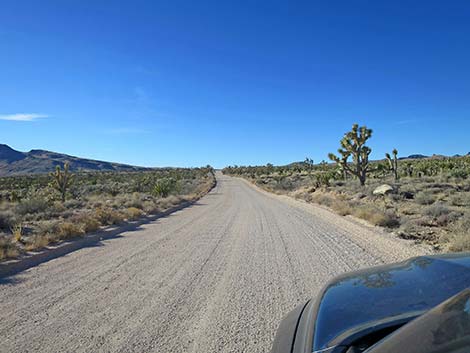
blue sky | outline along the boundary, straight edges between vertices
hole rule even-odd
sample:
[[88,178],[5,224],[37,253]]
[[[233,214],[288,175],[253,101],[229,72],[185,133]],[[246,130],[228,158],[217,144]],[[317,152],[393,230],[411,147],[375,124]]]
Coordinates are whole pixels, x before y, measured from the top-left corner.
[[253,1],[111,1],[59,0],[17,1],[3,0],[0,13],[0,141],[20,150],[40,148],[86,157],[149,166],[196,166],[208,164],[221,167],[231,164],[281,164],[312,157],[317,163],[337,148],[340,137],[355,121],[375,129],[370,143],[375,159],[396,147],[401,154],[469,153],[470,108],[470,1]]

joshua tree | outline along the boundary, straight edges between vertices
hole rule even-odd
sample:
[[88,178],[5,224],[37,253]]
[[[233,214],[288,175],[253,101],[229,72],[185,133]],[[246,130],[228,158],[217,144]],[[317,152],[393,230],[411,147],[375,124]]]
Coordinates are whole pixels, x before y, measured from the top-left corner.
[[[372,130],[364,126],[359,128],[358,124],[354,124],[351,131],[346,133],[340,142],[341,148],[337,150],[342,157],[338,157],[331,152],[328,156],[331,160],[337,163],[345,172],[355,176],[359,179],[360,184],[364,187],[366,178],[370,168],[369,161],[369,156],[372,150],[367,146],[365,146],[366,141],[372,136]],[[348,158],[352,155],[352,164],[348,164]]]
[[64,165],[64,167],[63,171],[62,171],[60,166],[56,166],[56,171],[50,175],[53,179],[52,186],[61,194],[61,198],[62,202],[65,202],[67,189],[68,189],[72,182],[73,178],[69,171],[69,164],[67,161]]
[[314,165],[314,160],[308,157],[306,157],[304,162],[307,167],[307,169],[310,173],[313,169]]
[[397,149],[393,149],[392,153],[393,157],[388,153],[385,154],[387,160],[389,164],[390,170],[393,171],[395,181],[398,181],[399,178],[398,173],[398,159],[397,157],[398,153]]

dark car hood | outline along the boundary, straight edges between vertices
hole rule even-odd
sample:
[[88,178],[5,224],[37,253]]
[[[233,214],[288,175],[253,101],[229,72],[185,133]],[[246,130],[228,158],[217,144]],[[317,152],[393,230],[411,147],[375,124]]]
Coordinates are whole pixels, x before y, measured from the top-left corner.
[[466,288],[470,286],[470,253],[419,257],[400,263],[372,268],[347,274],[336,278],[327,285],[318,303],[317,313],[314,331],[314,351],[341,344],[344,337],[350,336],[358,328],[377,325],[394,320],[408,320],[423,313]]

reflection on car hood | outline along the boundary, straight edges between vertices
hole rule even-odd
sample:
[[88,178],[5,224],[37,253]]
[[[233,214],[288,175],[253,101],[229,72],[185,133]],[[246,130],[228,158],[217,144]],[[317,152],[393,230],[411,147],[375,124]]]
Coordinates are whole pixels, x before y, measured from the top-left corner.
[[347,274],[333,280],[326,288],[321,299],[315,324],[314,341],[314,351],[340,344],[339,337],[354,328],[360,326],[394,317],[403,317],[407,314],[420,313],[426,311],[466,288],[470,286],[470,254],[449,254],[448,255],[417,257],[398,264],[377,267]]

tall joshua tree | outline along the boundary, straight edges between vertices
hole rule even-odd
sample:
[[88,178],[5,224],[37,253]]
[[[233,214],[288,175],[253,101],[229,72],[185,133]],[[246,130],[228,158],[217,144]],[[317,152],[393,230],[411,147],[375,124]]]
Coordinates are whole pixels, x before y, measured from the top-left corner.
[[398,159],[397,157],[398,153],[397,149],[393,149],[392,153],[393,157],[388,153],[385,154],[387,160],[389,164],[390,170],[393,172],[395,181],[398,181],[399,177],[398,172]]
[[[347,132],[340,141],[341,147],[338,151],[341,156],[340,158],[331,152],[328,156],[331,160],[337,163],[343,171],[356,177],[357,177],[361,185],[364,186],[370,168],[369,157],[372,149],[365,145],[366,141],[372,136],[372,130],[367,128],[366,126],[359,127],[358,124],[354,124],[351,131]],[[352,157],[352,163],[348,162],[349,157]]]
[[73,180],[73,177],[69,171],[69,164],[70,163],[66,162],[62,171],[60,166],[56,166],[56,171],[50,175],[53,179],[52,185],[61,195],[61,199],[64,203],[66,198],[66,193]]

